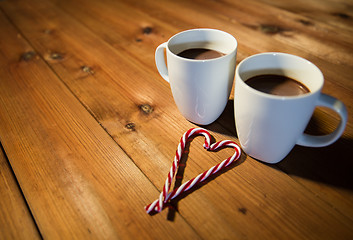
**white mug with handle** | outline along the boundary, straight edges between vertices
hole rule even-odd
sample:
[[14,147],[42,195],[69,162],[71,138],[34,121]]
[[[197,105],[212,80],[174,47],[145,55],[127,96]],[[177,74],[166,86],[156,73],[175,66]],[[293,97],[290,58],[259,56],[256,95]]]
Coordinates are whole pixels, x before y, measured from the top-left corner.
[[[214,29],[193,29],[178,33],[172,37],[166,42],[158,46],[155,53],[155,59],[157,68],[161,76],[170,84],[174,100],[181,114],[188,120],[196,124],[205,125],[212,123],[221,115],[228,101],[234,79],[237,45],[236,39],[231,35],[225,32]],[[194,48],[209,49],[225,54],[216,58],[201,60],[185,58],[177,55],[182,51]],[[166,62],[164,51],[166,51]]]
[[[297,144],[302,146],[315,147],[323,147],[331,144],[337,140],[343,133],[347,122],[347,111],[345,105],[339,100],[331,96],[321,93],[324,82],[324,78],[322,72],[312,63],[300,57],[283,53],[262,53],[245,58],[237,67],[234,97],[235,118],[237,134],[244,152],[256,159],[269,163],[276,163],[282,160],[291,150]],[[249,86],[245,81],[252,77],[267,74],[281,75],[294,79],[307,87],[310,93],[293,96],[279,96],[262,92]],[[332,133],[322,136],[314,136],[303,133],[311,118],[316,106],[323,106],[334,110],[340,117],[340,122],[337,128]]]

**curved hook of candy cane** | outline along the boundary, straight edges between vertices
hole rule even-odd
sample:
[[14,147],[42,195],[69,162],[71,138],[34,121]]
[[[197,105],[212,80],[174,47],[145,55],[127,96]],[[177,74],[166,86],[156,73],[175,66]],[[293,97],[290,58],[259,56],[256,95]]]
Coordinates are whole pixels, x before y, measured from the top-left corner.
[[204,129],[200,128],[191,128],[183,134],[182,138],[181,138],[178,146],[176,152],[173,163],[171,167],[167,177],[161,193],[159,197],[158,202],[155,207],[155,211],[158,212],[162,211],[163,207],[163,206],[167,201],[166,199],[176,172],[182,155],[185,149],[186,143],[189,138],[193,136],[200,135],[200,134],[204,136],[205,140],[204,147],[208,149],[210,146],[211,136],[209,132]]
[[[185,132],[182,137],[178,146],[175,157],[173,163],[166,180],[163,190],[160,195],[158,199],[153,202],[145,207],[146,212],[149,213],[153,211],[158,212],[162,211],[163,208],[166,203],[180,194],[181,192],[186,191],[196,184],[203,181],[211,175],[215,174],[217,172],[221,169],[227,166],[235,160],[239,158],[241,151],[239,146],[235,142],[227,140],[221,141],[210,145],[211,136],[207,130],[200,128],[193,128]],[[169,192],[171,185],[173,179],[178,166],[188,138],[195,135],[200,135],[200,134],[204,135],[205,139],[204,148],[211,150],[216,150],[221,147],[227,146],[235,148],[235,152],[232,157],[229,158],[211,168],[207,171],[188,181],[170,193]]]

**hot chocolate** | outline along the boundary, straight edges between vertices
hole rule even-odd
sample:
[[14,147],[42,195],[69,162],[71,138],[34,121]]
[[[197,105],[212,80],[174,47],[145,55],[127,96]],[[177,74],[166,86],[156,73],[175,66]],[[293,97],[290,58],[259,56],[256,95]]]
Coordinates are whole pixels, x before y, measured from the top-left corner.
[[305,94],[311,91],[303,84],[298,81],[288,77],[280,75],[264,74],[266,75],[260,75],[252,77],[245,81],[246,84],[255,89],[262,92],[275,95],[284,96],[293,96]]
[[218,51],[209,49],[201,48],[190,48],[192,49],[187,49],[177,54],[178,56],[190,59],[200,60],[204,60],[216,58],[220,57],[225,55],[225,54]]

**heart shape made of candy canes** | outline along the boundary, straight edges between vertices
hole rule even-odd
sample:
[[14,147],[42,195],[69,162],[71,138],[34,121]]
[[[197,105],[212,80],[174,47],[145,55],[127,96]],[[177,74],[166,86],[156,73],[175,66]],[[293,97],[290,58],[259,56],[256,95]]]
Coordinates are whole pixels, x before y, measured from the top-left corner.
[[[198,183],[202,182],[222,169],[228,166],[239,158],[241,154],[241,150],[239,146],[234,141],[226,140],[221,141],[211,144],[211,137],[210,133],[206,130],[201,128],[192,128],[183,134],[183,135],[178,146],[174,160],[171,168],[169,172],[162,191],[158,199],[153,202],[145,207],[146,212],[150,214],[154,212],[157,213],[161,212],[165,206],[168,202],[176,197],[181,193],[189,190]],[[198,135],[203,135],[205,138],[204,148],[210,151],[215,151],[222,147],[232,147],[235,149],[235,153],[230,157],[224,160],[220,163],[212,167],[208,170],[200,174],[196,177],[186,182],[177,188],[170,192],[170,188],[176,172],[179,166],[180,160],[185,148],[186,143],[188,138]]]

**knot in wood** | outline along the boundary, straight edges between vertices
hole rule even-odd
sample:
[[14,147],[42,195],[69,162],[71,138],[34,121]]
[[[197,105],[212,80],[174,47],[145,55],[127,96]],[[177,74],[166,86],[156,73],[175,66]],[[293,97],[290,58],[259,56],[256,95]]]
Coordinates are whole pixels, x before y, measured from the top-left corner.
[[339,17],[343,19],[349,19],[350,17],[348,14],[344,13],[336,12],[338,13],[333,13],[334,16]]
[[142,112],[146,114],[149,114],[153,112],[153,107],[148,104],[142,104],[144,105],[140,105],[139,107]]
[[144,27],[143,29],[143,33],[148,35],[149,34],[152,32],[152,28],[148,26],[149,27]]
[[135,124],[131,122],[131,123],[126,124],[125,127],[126,128],[130,130],[133,130],[134,132],[135,128]]
[[286,30],[284,30],[284,29],[278,26],[274,25],[265,24],[261,24],[260,26],[260,30],[264,33],[269,34],[275,34],[280,33]]
[[25,61],[26,61],[26,62],[31,60],[36,54],[34,51],[30,51],[23,53],[20,58],[20,60]]
[[310,26],[314,25],[312,22],[304,19],[299,19],[298,21],[302,24],[306,26]]
[[82,66],[81,69],[83,72],[91,74],[94,74],[94,72],[92,68],[88,66]]
[[245,215],[246,215],[247,211],[247,209],[243,207],[238,209],[239,211],[240,212]]
[[62,60],[63,59],[63,55],[60,53],[55,52],[51,54],[50,57],[51,59],[56,60]]

